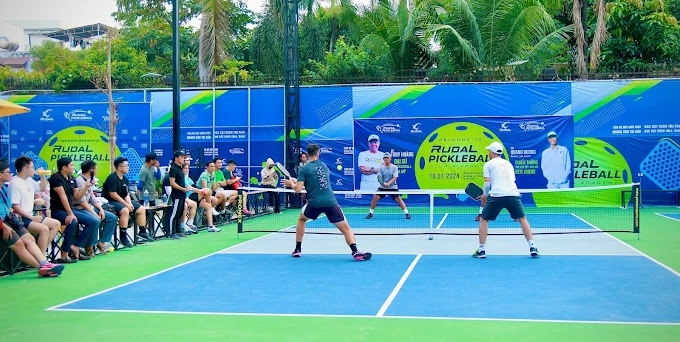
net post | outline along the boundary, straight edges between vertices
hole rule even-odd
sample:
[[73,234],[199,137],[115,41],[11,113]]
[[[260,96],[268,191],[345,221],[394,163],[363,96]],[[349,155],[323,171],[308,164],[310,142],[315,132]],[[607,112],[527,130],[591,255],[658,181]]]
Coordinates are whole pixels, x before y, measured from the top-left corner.
[[433,193],[429,193],[429,228],[432,233],[434,226],[434,195]]
[[238,188],[237,193],[237,214],[236,212],[237,218],[237,236],[238,238],[238,234],[243,233],[243,195],[243,190]]
[[638,239],[639,241],[640,225],[640,201],[641,199],[640,195],[641,193],[640,188],[640,184],[635,184],[632,191],[633,193],[633,232],[638,234]]

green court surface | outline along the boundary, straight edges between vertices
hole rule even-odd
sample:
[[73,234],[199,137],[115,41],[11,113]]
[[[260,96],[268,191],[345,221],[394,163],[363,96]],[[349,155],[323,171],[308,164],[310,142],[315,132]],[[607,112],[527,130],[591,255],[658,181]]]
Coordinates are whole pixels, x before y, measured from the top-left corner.
[[[67,267],[63,275],[52,279],[38,278],[34,270],[0,278],[0,340],[7,341],[139,341],[151,339],[161,341],[359,341],[655,341],[678,341],[680,326],[676,325],[543,322],[481,320],[447,320],[391,318],[355,318],[283,316],[245,316],[213,315],[45,311],[50,307],[120,285],[217,252],[225,248],[264,235],[259,233],[236,234],[235,225],[228,225],[219,233],[202,232],[198,235],[180,240],[164,240],[127,250],[121,250]],[[615,237],[673,269],[680,270],[680,222],[660,216],[654,213],[680,213],[680,209],[647,207],[641,210],[642,233],[638,236],[630,233],[611,233]],[[294,223],[296,211],[288,211],[281,214],[257,219],[280,225],[284,222]],[[177,288],[176,296],[188,296],[205,290],[199,287],[189,288]],[[531,284],[527,282],[527,288],[517,289],[516,296],[531,296]],[[223,288],[224,292],[246,292],[249,288]],[[280,291],[296,291],[282,283]],[[158,297],[158,301],[172,301],[172,298]],[[348,286],[353,282],[362,279],[348,279]],[[220,291],[213,291],[213,296],[220,296]],[[288,234],[293,245],[293,234]],[[213,271],[221,272],[219,266]]]

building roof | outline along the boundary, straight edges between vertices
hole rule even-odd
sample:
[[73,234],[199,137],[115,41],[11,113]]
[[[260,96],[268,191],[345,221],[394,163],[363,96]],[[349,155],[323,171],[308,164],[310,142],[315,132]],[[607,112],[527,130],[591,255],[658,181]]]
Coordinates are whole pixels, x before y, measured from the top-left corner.
[[38,59],[37,58],[27,57],[11,57],[9,58],[0,58],[0,66],[21,67],[22,67],[28,62],[32,60],[34,61]]
[[69,42],[71,38],[89,38],[99,36],[105,34],[109,32],[111,28],[109,26],[99,23],[96,24],[88,25],[75,28],[67,29],[45,34],[45,36],[66,42]]

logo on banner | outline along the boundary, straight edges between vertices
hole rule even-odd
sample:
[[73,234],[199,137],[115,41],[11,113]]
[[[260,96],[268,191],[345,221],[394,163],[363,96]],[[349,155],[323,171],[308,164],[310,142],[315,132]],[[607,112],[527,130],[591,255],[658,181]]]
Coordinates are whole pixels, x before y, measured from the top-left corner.
[[400,133],[401,128],[399,124],[386,123],[386,124],[376,126],[376,130],[381,133]]
[[509,126],[509,122],[506,122],[502,123],[500,128],[499,129],[500,132],[509,132],[513,131],[507,126]]
[[343,185],[342,179],[337,179],[336,183],[334,184],[341,186]]
[[232,154],[243,154],[245,153],[243,148],[231,148],[230,150],[229,148],[229,153]]
[[55,120],[51,116],[52,109],[48,109],[44,111],[42,111],[42,116],[40,119],[41,122],[52,122]]
[[[101,170],[108,170],[110,162],[109,153],[109,144],[108,135],[101,131],[92,127],[80,126],[75,126],[60,131],[50,137],[42,147],[38,156],[48,163],[48,168],[55,168],[57,160],[63,157],[70,157],[78,168],[83,161],[90,160],[97,162],[98,166]],[[116,155],[120,155],[120,150],[116,147]]]
[[70,121],[70,122],[77,121],[91,121],[92,119],[92,111],[90,110],[77,109],[69,112],[64,112],[64,117]]
[[423,140],[416,154],[414,169],[417,182],[420,189],[464,189],[471,182],[479,183],[483,182],[483,175],[482,171],[484,163],[489,159],[485,147],[493,141],[501,140],[490,130],[478,124],[467,122],[455,122],[439,127]]
[[321,147],[320,149],[320,153],[323,154],[333,153],[332,148],[328,147]]
[[522,130],[527,131],[541,131],[545,130],[545,126],[544,122],[530,121],[528,122],[520,123],[519,126]]
[[422,133],[422,130],[420,128],[421,123],[420,122],[412,125],[411,133]]

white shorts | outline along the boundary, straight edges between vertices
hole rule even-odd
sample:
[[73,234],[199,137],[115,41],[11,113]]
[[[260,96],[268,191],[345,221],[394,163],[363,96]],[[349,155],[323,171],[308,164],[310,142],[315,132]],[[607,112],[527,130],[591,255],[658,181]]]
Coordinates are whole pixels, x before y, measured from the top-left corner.
[[222,188],[218,188],[216,191],[216,193],[221,193],[225,194],[227,198],[233,196],[237,194],[237,191],[235,190],[227,190]]

